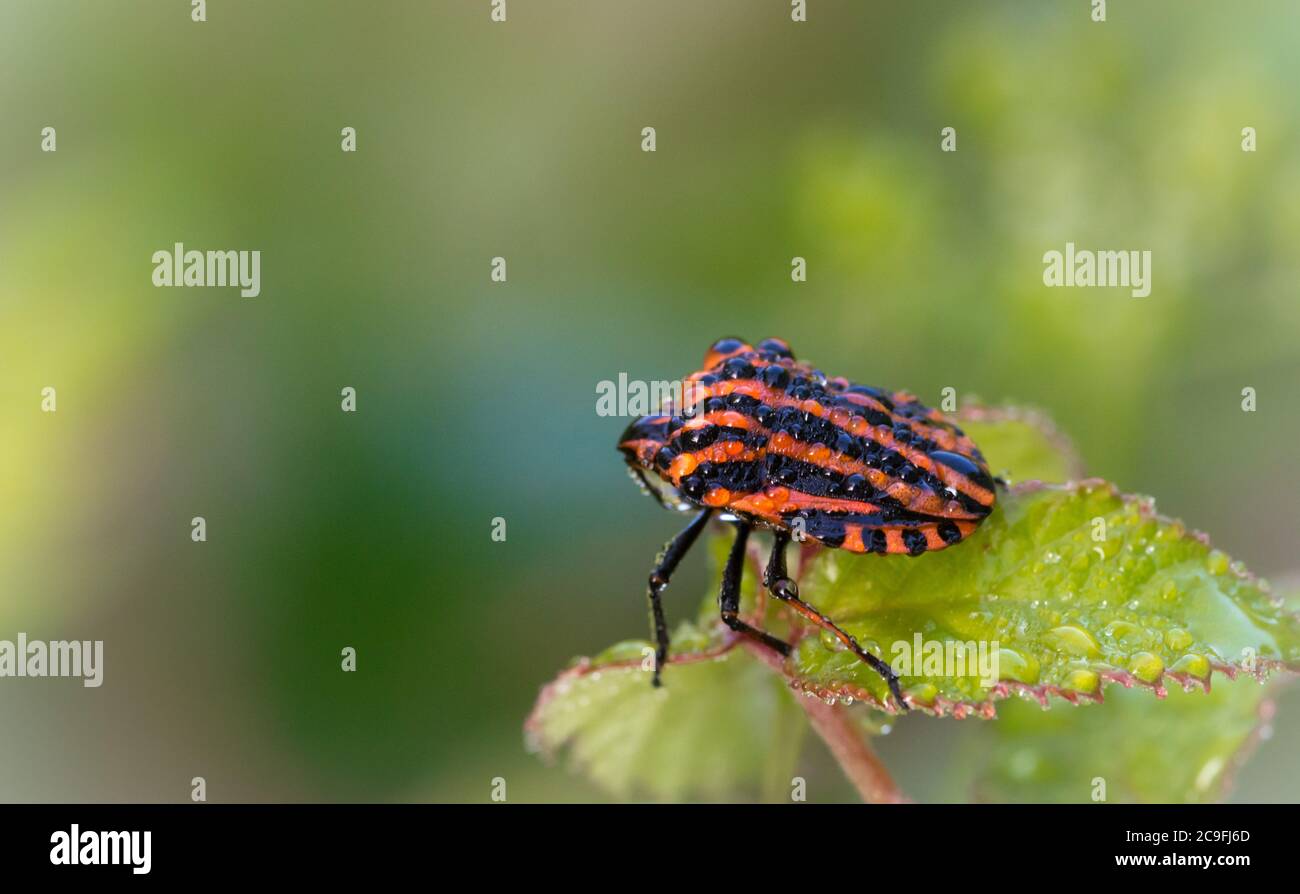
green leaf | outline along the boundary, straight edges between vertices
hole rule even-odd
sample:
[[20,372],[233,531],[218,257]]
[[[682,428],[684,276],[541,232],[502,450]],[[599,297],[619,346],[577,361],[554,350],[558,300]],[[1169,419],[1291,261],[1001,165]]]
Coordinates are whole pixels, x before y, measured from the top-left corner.
[[[1300,621],[1260,583],[1179,523],[1157,516],[1149,500],[1125,497],[1103,481],[1093,480],[1066,486],[1029,485],[1003,493],[993,514],[960,546],[924,556],[859,556],[824,549],[810,562],[801,582],[802,595],[856,636],[865,647],[894,664],[913,705],[939,713],[993,715],[993,701],[1018,691],[1046,704],[1051,695],[1073,701],[1100,698],[1104,682],[1138,683],[1163,696],[1168,680],[1208,687],[1212,670],[1266,673],[1280,665],[1300,663]],[[879,702],[888,691],[877,675],[826,636],[807,636],[800,641],[788,667],[798,687],[822,696]],[[962,662],[908,667],[904,661],[920,639],[923,657],[939,645],[971,644]],[[981,679],[971,661],[979,655],[998,657],[997,677]]]
[[975,404],[964,407],[957,415],[960,425],[982,450],[994,474],[1016,483],[1035,479],[1050,482],[1061,482],[1081,477],[1084,470],[1073,445],[1067,437],[1059,432],[1048,417],[1036,411],[1011,406],[991,407]]
[[[856,555],[811,547],[791,558],[803,596],[900,671],[912,706],[940,714],[993,716],[998,699],[1024,696],[1003,704],[984,751],[964,762],[980,798],[1086,801],[1098,776],[1106,780],[1109,800],[1201,800],[1216,797],[1254,731],[1264,689],[1247,679],[1210,689],[1211,672],[1265,676],[1279,667],[1300,665],[1300,620],[1254,578],[1179,523],[1156,515],[1150,500],[1123,496],[1102,480],[1043,486],[1041,482],[1077,478],[1081,470],[1073,449],[1045,418],[1028,410],[974,406],[959,413],[960,423],[981,446],[995,474],[1026,483],[1001,492],[995,512],[962,545],[921,557]],[[532,746],[548,755],[567,748],[573,763],[617,796],[730,798],[745,793],[784,798],[807,722],[786,685],[824,699],[887,707],[885,682],[826,634],[810,629],[757,586],[768,538],[752,537],[742,594],[743,613],[762,612],[767,629],[796,642],[783,679],[739,648],[717,622],[716,583],[704,597],[698,624],[677,631],[663,689],[652,690],[645,665],[648,643],[632,641],[578,662],[544,689],[526,726]],[[708,542],[716,582],[733,535],[729,529]],[[963,667],[924,665],[932,645],[968,661]],[[922,661],[912,668],[901,667],[899,643],[916,648],[919,636]],[[1045,713],[1039,709],[1062,699],[1085,708]],[[1168,700],[1153,711],[1151,693]]]
[[771,800],[779,790],[786,797],[806,722],[783,679],[741,650],[719,646],[689,625],[685,624],[673,637],[674,652],[661,689],[652,688],[650,672],[642,667],[649,643],[634,641],[621,644],[594,659],[577,663],[544,688],[526,726],[531,747],[549,756],[567,745],[572,763],[594,781],[619,797],[642,796],[658,800],[680,800],[688,794],[708,800],[762,795]]
[[1136,689],[1111,688],[1104,703],[1072,711],[1045,711],[1027,702],[1012,702],[1000,707],[998,722],[985,726],[985,749],[975,757],[973,795],[979,800],[1003,802],[1076,802],[1102,800],[1109,802],[1172,803],[1211,801],[1223,797],[1234,771],[1254,745],[1270,705],[1267,689],[1248,677],[1230,683],[1218,682],[1209,693],[1171,689],[1166,703],[1153,710],[1149,695]]

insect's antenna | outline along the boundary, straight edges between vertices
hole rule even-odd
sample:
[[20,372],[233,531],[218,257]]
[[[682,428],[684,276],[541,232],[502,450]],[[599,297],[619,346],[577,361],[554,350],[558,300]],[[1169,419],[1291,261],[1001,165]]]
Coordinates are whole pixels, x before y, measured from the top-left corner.
[[652,496],[659,505],[661,507],[666,509],[671,508],[664,501],[657,489],[651,486],[645,476],[644,472],[641,468],[633,466],[628,466],[630,472],[637,481],[639,487],[646,493]]

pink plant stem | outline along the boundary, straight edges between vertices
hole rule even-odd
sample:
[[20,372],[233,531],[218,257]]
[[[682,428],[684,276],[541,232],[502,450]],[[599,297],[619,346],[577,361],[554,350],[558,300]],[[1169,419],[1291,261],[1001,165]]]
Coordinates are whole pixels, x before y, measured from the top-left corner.
[[866,736],[856,728],[845,707],[837,705],[828,705],[819,699],[805,697],[798,699],[818,736],[825,742],[846,776],[866,803],[906,803],[908,799],[904,796],[867,742]]
[[[821,699],[796,695],[796,700],[802,707],[816,733],[825,743],[844,773],[866,803],[904,803],[908,801],[869,745],[866,737],[854,724],[845,706],[825,704]],[[771,650],[749,640],[744,640],[743,645],[784,679],[780,657]]]

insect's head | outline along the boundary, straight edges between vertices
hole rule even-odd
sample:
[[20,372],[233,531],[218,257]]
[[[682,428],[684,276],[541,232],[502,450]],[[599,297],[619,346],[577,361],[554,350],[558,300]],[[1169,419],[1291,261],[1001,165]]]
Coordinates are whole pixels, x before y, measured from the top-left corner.
[[668,427],[672,417],[660,414],[640,417],[631,423],[625,430],[619,440],[618,448],[623,453],[628,464],[650,472],[654,468],[655,456],[669,440]]
[[789,345],[781,339],[771,338],[762,341],[755,347],[740,338],[728,337],[714,342],[706,352],[701,370],[691,375],[683,382],[682,393],[672,401],[667,401],[656,414],[639,417],[626,428],[619,440],[618,447],[623,454],[632,476],[644,490],[668,507],[684,509],[698,504],[685,496],[674,484],[670,468],[683,448],[673,435],[698,413],[707,411],[710,388],[721,380],[754,377],[752,362],[789,365],[793,358]]
[[669,427],[672,422],[673,416],[659,414],[640,417],[631,423],[620,438],[618,446],[625,458],[632,478],[636,481],[643,491],[655,497],[658,502],[670,508],[690,508],[686,500],[664,474],[672,451],[664,449],[669,441]]

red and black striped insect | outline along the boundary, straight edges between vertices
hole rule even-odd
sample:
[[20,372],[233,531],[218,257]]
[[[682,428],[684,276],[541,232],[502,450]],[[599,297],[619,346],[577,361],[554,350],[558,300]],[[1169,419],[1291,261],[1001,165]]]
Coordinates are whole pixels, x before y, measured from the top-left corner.
[[753,527],[772,529],[776,540],[763,578],[767,591],[814,624],[830,632],[884,678],[902,709],[907,707],[891,665],[868,652],[819,610],[800,599],[796,584],[786,575],[785,550],[794,532],[828,547],[863,553],[919,555],[961,542],[990,514],[996,499],[995,482],[980,451],[959,427],[909,394],[856,384],[797,362],[786,342],[768,338],[755,348],[739,339],[725,337],[708,349],[702,369],[684,379],[680,406],[664,406],[661,413],[636,419],[618,442],[635,478],[666,507],[699,513],[665,548],[648,580],[657,643],[654,685],[658,686],[670,643],[660,598],[673,572],[716,511],[738,530],[724,570],[719,597],[722,622],[788,656],[790,644],[738,618],[745,547]]

